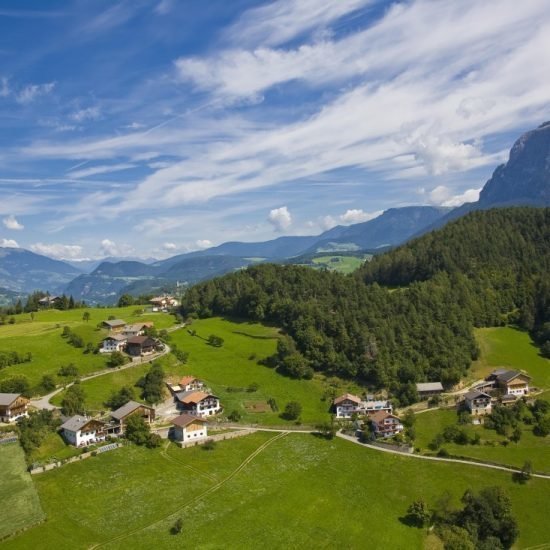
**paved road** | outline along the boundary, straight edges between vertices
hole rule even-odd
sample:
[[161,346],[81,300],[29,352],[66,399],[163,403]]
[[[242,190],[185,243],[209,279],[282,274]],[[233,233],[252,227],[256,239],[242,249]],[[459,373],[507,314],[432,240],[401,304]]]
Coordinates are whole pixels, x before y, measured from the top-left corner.
[[[171,349],[166,343],[164,349],[161,353],[154,354],[146,357],[142,357],[140,361],[133,361],[123,366],[113,369],[109,368],[91,374],[78,379],[82,382],[98,377],[103,376],[138,366],[157,359],[162,356],[170,353]],[[31,399],[31,405],[39,409],[55,410],[60,408],[50,403],[50,401],[53,397],[74,384],[72,381],[71,383],[59,388],[48,394],[39,398]],[[178,326],[174,330],[182,327]]]
[[[504,471],[512,473],[517,473],[521,470],[503,466],[493,465],[475,461],[473,460],[466,460],[438,457],[434,457],[410,453],[404,453],[399,451],[380,447],[361,442],[355,437],[343,434],[339,431],[336,435],[342,439],[377,451],[400,455],[400,456],[433,461],[442,462],[457,463]],[[530,476],[545,479],[550,479],[550,475],[540,474],[532,474]]]

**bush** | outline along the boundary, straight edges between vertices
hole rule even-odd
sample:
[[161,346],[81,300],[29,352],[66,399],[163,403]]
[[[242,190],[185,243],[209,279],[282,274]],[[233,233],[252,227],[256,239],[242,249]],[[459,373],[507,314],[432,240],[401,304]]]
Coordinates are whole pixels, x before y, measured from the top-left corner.
[[284,411],[281,416],[287,420],[297,420],[300,416],[302,411],[302,407],[300,403],[296,401],[292,401],[287,403]]
[[216,441],[215,441],[212,439],[208,439],[203,445],[203,450],[208,451],[214,450],[216,447]]
[[246,391],[250,393],[257,392],[259,388],[260,387],[258,383],[252,382],[248,387]]
[[181,533],[183,529],[183,522],[182,518],[178,518],[170,530],[171,534],[176,535]]
[[235,409],[228,415],[228,419],[234,422],[238,422],[241,420],[242,416],[242,415],[239,411]]

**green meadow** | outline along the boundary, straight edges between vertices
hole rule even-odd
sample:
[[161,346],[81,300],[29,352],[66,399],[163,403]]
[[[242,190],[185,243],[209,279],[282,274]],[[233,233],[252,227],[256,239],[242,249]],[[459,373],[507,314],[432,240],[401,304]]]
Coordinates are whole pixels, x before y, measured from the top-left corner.
[[[27,376],[32,386],[37,385],[45,374],[55,375],[61,366],[72,362],[78,367],[80,376],[106,368],[106,357],[100,354],[84,354],[82,348],[76,348],[69,344],[61,335],[64,326],[68,326],[87,343],[98,344],[108,333],[104,330],[97,329],[97,324],[111,316],[121,318],[130,323],[141,321],[153,321],[158,330],[174,325],[175,321],[173,316],[162,313],[146,313],[142,315],[136,315],[137,306],[124,308],[94,308],[63,311],[53,310],[44,310],[34,314],[34,320],[29,313],[15,315],[16,323],[0,326],[0,351],[32,352],[32,362],[11,366],[0,370],[0,380],[19,374]],[[82,315],[87,310],[90,314],[90,320],[85,322]],[[57,383],[63,383],[64,379],[57,377]]]
[[0,501],[1,505],[0,522],[0,540],[20,530],[27,528],[44,519],[44,514],[35,487],[27,470],[23,452],[18,443],[0,444]]
[[[426,541],[426,530],[409,527],[402,520],[411,501],[421,498],[432,504],[446,491],[450,491],[455,506],[467,488],[479,489],[491,485],[500,485],[511,495],[513,511],[521,528],[518,549],[541,545],[550,541],[546,521],[550,480],[532,479],[526,486],[513,483],[509,474],[473,466],[427,462],[414,458],[389,455],[338,439],[329,441],[305,434],[257,434],[219,443],[212,452],[198,447],[182,450],[171,444],[168,448],[151,450],[129,446],[34,477],[48,521],[4,543],[6,549],[47,548],[65,549],[94,548],[120,549],[127,548],[314,548],[386,548],[399,549],[422,548]],[[178,518],[183,521],[183,531],[176,536],[169,532]]]
[[352,273],[354,271],[359,267],[368,259],[372,257],[369,253],[361,256],[345,256],[333,255],[319,256],[312,259],[313,263],[316,266],[346,274]]
[[481,351],[481,358],[472,365],[471,375],[475,379],[483,378],[496,368],[501,367],[524,370],[532,377],[531,385],[541,388],[550,389],[550,360],[542,357],[538,349],[533,343],[528,333],[509,327],[500,327],[498,328],[486,328],[476,329],[475,336]]

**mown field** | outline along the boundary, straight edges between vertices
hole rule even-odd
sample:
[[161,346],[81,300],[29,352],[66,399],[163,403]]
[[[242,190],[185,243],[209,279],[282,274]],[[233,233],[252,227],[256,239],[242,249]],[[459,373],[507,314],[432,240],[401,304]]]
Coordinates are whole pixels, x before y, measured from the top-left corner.
[[0,541],[5,537],[22,529],[29,527],[42,520],[44,516],[38,495],[30,475],[27,471],[23,452],[18,443],[0,444],[0,501],[1,505],[0,522]]
[[[526,486],[513,483],[509,474],[472,466],[425,462],[418,459],[388,455],[337,439],[330,442],[310,435],[259,433],[219,444],[212,452],[199,447],[183,450],[171,445],[167,450],[149,450],[130,446],[34,477],[47,517],[47,522],[5,543],[6,548],[20,549],[45,547],[58,549],[99,548],[268,548],[363,548],[367,547],[400,549],[423,548],[426,531],[408,526],[400,520],[413,500],[423,498],[431,505],[447,490],[451,492],[455,506],[465,489],[502,485],[512,498],[513,512],[519,522],[520,536],[517,547],[526,548],[550,542],[546,521],[550,481],[533,479]],[[169,531],[179,517],[183,522],[183,533],[174,536]],[[255,451],[260,452],[247,463]]]
[[354,271],[359,267],[368,259],[372,257],[372,255],[367,254],[360,256],[348,256],[330,255],[315,257],[312,261],[315,266],[324,268],[346,274],[352,273]]
[[[527,333],[507,327],[502,328],[476,329],[476,335],[481,351],[481,358],[472,366],[472,375],[474,379],[482,378],[496,368],[503,366],[526,371],[533,379],[533,385],[542,388],[550,388],[550,360],[541,357],[537,349],[532,343]],[[532,426],[522,424],[522,436],[518,443],[506,442],[506,438],[486,428],[469,424],[462,426],[470,437],[477,433],[481,439],[481,445],[446,443],[442,445],[449,453],[520,467],[528,460],[532,462],[534,469],[550,473],[550,437],[541,437],[533,435]],[[457,424],[457,410],[433,410],[416,415],[416,446],[426,451],[430,442],[447,426]],[[546,390],[539,398],[550,400],[550,393]]]
[[[97,344],[107,335],[106,330],[97,330],[97,324],[112,315],[128,322],[153,321],[159,330],[173,325],[175,321],[173,316],[162,313],[146,313],[142,315],[136,315],[137,306],[124,308],[94,308],[63,311],[53,310],[40,311],[34,314],[34,321],[28,313],[14,316],[17,323],[0,326],[0,351],[16,351],[23,354],[32,352],[32,362],[9,366],[0,370],[0,380],[16,375],[26,375],[32,387],[37,385],[45,374],[55,375],[61,366],[73,363],[77,366],[81,376],[105,368],[106,356],[99,354],[84,354],[82,348],[76,348],[69,344],[61,335],[64,326],[68,326],[86,342]],[[84,311],[88,311],[91,317],[87,323],[82,319]],[[58,383],[63,383],[63,379],[58,377]]]

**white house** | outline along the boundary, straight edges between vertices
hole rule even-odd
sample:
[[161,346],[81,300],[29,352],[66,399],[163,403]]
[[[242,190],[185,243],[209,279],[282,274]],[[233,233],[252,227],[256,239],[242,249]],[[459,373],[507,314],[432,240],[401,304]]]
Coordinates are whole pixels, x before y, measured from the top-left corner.
[[200,441],[207,438],[207,422],[199,417],[184,413],[176,418],[172,421],[173,429],[173,438],[178,441],[181,441],[185,443],[195,441]]
[[100,349],[100,353],[111,353],[117,351],[123,351],[127,343],[128,339],[127,337],[120,334],[114,334],[109,336],[102,341],[102,346]]
[[77,447],[90,445],[105,440],[106,435],[104,423],[88,417],[76,415],[67,420],[64,424],[61,425],[62,434],[68,443]]
[[125,326],[123,330],[122,329],[122,334],[128,338],[137,336],[141,336],[145,334],[145,330],[154,326],[153,322],[143,322],[145,323],[130,324]]
[[28,405],[30,401],[29,399],[17,393],[0,393],[0,422],[11,422],[23,417],[28,416]]
[[181,392],[176,394],[175,397],[178,407],[189,414],[197,416],[210,416],[216,414],[222,410],[219,398],[212,394],[201,391],[191,391],[189,392]]
[[492,409],[491,396],[484,392],[475,389],[468,392],[464,395],[464,403],[470,413],[477,416],[481,415],[490,414]]
[[205,390],[206,386],[203,381],[191,375],[182,377],[178,382],[167,382],[167,385],[170,391],[174,394],[182,392],[188,392],[201,390]]
[[369,415],[379,411],[392,412],[392,404],[387,400],[376,400],[371,396],[367,396],[367,400],[363,400],[359,397],[348,393],[336,398],[333,402],[333,409],[337,418],[350,418],[354,414],[361,416]]
[[488,377],[488,380],[494,380],[496,384],[505,395],[510,395],[521,396],[529,394],[529,382],[532,378],[530,376],[517,370],[497,369]]

